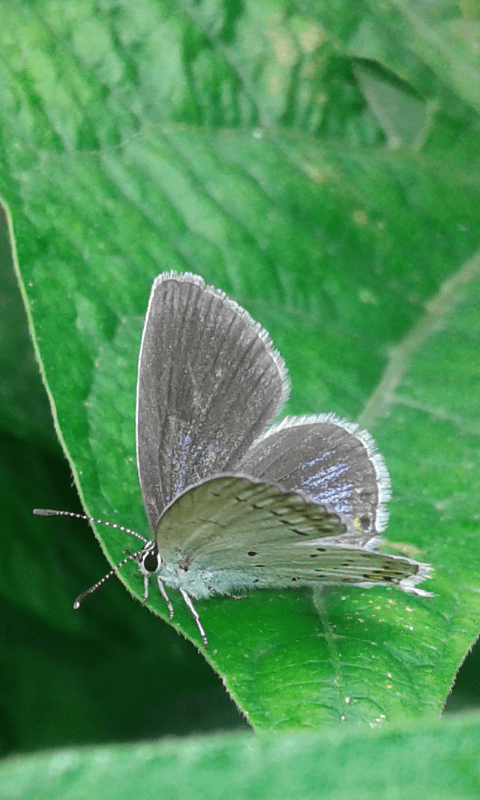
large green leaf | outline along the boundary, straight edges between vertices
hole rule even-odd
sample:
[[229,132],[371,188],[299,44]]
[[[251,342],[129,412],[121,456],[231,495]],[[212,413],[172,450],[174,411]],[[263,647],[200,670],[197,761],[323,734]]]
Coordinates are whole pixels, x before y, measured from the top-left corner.
[[[211,644],[207,656],[250,721],[259,728],[310,727],[328,721],[349,720],[378,724],[386,719],[440,709],[461,660],[477,635],[480,604],[476,566],[480,554],[475,466],[478,462],[477,370],[480,211],[479,152],[471,111],[454,116],[446,101],[422,153],[361,146],[382,140],[382,131],[365,105],[348,63],[336,54],[319,24],[265,3],[241,7],[225,2],[212,11],[207,4],[124,3],[87,6],[65,1],[59,16],[57,3],[10,3],[0,10],[1,92],[4,137],[0,165],[4,195],[11,209],[17,240],[20,279],[57,426],[87,511],[146,532],[134,458],[134,397],[139,341],[151,280],[160,271],[189,269],[225,290],[268,329],[290,368],[293,389],[289,413],[329,411],[367,422],[391,470],[394,494],[388,538],[394,547],[434,564],[433,598],[412,598],[393,590],[330,589],[312,598],[308,592],[256,593],[240,603],[224,597],[197,604]],[[130,542],[107,529],[96,532],[108,557],[116,563]],[[193,620],[179,600],[174,623],[198,643]],[[136,597],[141,597],[141,580],[129,564],[121,576]],[[445,147],[456,124],[461,135],[453,155]],[[162,599],[152,596],[149,606],[165,618]],[[12,29],[23,48],[12,45]],[[43,527],[64,523],[41,520]]]
[[476,714],[453,719],[447,724],[421,725],[413,732],[394,726],[393,730],[373,731],[332,730],[324,732],[268,734],[255,738],[250,734],[205,737],[127,747],[123,746],[57,751],[6,761],[0,769],[0,793],[9,800],[81,800],[95,787],[95,793],[106,800],[137,797],[148,798],[214,800],[225,797],[225,786],[232,800],[248,800],[267,797],[279,800],[342,800],[347,797],[351,800],[416,800],[421,796],[438,800],[475,800],[480,792],[480,774],[478,754],[480,745],[480,723]]

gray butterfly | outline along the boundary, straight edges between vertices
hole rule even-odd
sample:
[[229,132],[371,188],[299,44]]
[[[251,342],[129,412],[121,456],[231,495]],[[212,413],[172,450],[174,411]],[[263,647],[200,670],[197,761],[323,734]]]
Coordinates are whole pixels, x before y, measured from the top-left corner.
[[[394,585],[406,592],[427,596],[417,585],[429,576],[430,566],[406,558],[373,552],[388,518],[384,505],[391,495],[388,471],[369,434],[331,414],[290,418],[268,427],[289,395],[286,367],[267,334],[240,306],[196,275],[169,273],[158,276],[153,284],[143,332],[138,369],[136,426],[138,471],[144,503],[153,538],[147,539],[123,527],[145,543],[140,551],[128,554],[124,561],[76,600],[75,607],[128,560],[135,559],[144,578],[144,600],[148,598],[149,580],[154,575],[172,619],[174,611],[165,587],[178,589],[194,617],[206,648],[208,640],[192,600],[257,588],[315,587],[332,583],[361,586]],[[70,513],[36,509],[39,514]]]

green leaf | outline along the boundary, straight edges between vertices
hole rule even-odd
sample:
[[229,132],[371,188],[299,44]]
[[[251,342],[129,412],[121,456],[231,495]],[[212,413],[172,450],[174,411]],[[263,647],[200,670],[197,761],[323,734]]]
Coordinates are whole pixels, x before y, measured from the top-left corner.
[[12,226],[6,210],[0,203],[0,293],[1,303],[0,326],[0,336],[3,379],[0,383],[0,429],[10,435],[19,436],[23,441],[35,443],[58,456],[61,452],[51,424],[51,414],[34,355],[24,307],[13,267],[15,258]]
[[[192,270],[226,291],[267,328],[289,367],[293,388],[288,413],[334,412],[349,419],[360,418],[373,433],[391,471],[394,495],[388,538],[392,548],[433,564],[432,598],[413,598],[394,590],[329,589],[313,598],[308,592],[256,593],[241,602],[221,597],[197,604],[211,645],[207,657],[253,725],[259,729],[306,727],[345,720],[377,725],[388,719],[440,710],[460,662],[477,635],[480,604],[475,566],[479,556],[475,466],[478,462],[478,326],[480,191],[474,112],[445,104],[422,151],[392,153],[370,144],[382,141],[382,132],[365,106],[347,59],[336,54],[320,24],[264,3],[244,7],[183,3],[181,12],[157,2],[92,7],[65,2],[61,16],[55,3],[44,0],[41,14],[25,2],[0,8],[1,92],[4,138],[0,168],[17,238],[19,275],[56,424],[85,507],[93,515],[147,532],[135,467],[134,416],[136,365],[144,313],[153,276],[165,270]],[[106,528],[96,532],[108,559],[117,564],[130,541]],[[194,620],[176,599],[174,625],[198,644]],[[143,593],[139,574],[128,564],[120,577],[137,598]],[[137,621],[125,605],[121,624],[132,630]],[[149,608],[166,618],[161,598],[152,596]],[[21,51],[11,45],[12,26],[22,43]],[[44,529],[64,522],[40,520]],[[93,568],[88,584],[99,577]]]
[[390,148],[397,149],[404,144],[420,149],[430,131],[431,113],[428,103],[423,102],[412,94],[409,87],[398,81],[393,81],[391,75],[385,74],[379,69],[378,64],[374,67],[367,62],[359,62],[355,68],[354,73],[370,106],[387,138]]
[[206,737],[128,747],[122,746],[58,751],[5,761],[0,770],[0,792],[10,800],[83,799],[92,786],[104,798],[154,797],[214,800],[225,797],[225,786],[231,799],[274,797],[279,800],[311,800],[320,797],[330,800],[394,800],[400,796],[405,800],[415,800],[422,796],[445,800],[474,800],[480,789],[478,755],[480,744],[480,723],[477,716],[460,716],[446,724],[422,725],[413,732],[396,727],[383,732],[336,730],[306,733],[268,734],[255,738],[250,734]]
[[429,100],[433,98],[457,111],[466,103],[478,113],[480,109],[480,45],[479,10],[476,0],[467,0],[462,4],[444,3],[432,3],[425,0],[387,0],[380,2],[373,0],[353,4],[346,0],[334,4],[315,0],[299,0],[299,4],[312,18],[324,24],[335,39],[338,47],[355,56],[377,61],[400,78],[407,80]]

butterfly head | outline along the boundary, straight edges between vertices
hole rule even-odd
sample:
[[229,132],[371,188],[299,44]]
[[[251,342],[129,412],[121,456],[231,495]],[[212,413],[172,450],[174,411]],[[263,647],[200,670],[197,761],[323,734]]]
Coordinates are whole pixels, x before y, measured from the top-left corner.
[[140,572],[147,578],[151,575],[157,573],[163,562],[162,558],[157,546],[156,542],[152,540],[148,540],[142,549],[134,553],[130,553],[127,549],[125,553],[138,563]]

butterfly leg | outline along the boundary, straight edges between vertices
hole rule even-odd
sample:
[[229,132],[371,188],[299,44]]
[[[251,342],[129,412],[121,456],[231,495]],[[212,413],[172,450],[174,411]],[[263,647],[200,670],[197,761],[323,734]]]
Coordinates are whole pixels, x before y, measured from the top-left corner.
[[203,640],[205,648],[208,649],[208,641],[204,630],[199,617],[198,613],[193,605],[192,601],[190,597],[184,589],[179,589],[186,604],[194,618],[198,628]]
[[167,594],[162,581],[160,577],[157,577],[157,581],[159,590],[162,596],[166,603],[169,612],[169,616],[170,620],[173,619],[174,614],[174,610],[170,600]]
[[144,574],[143,579],[144,577],[144,599],[142,604],[145,605],[146,601],[148,600],[149,590],[149,576],[148,574]]

